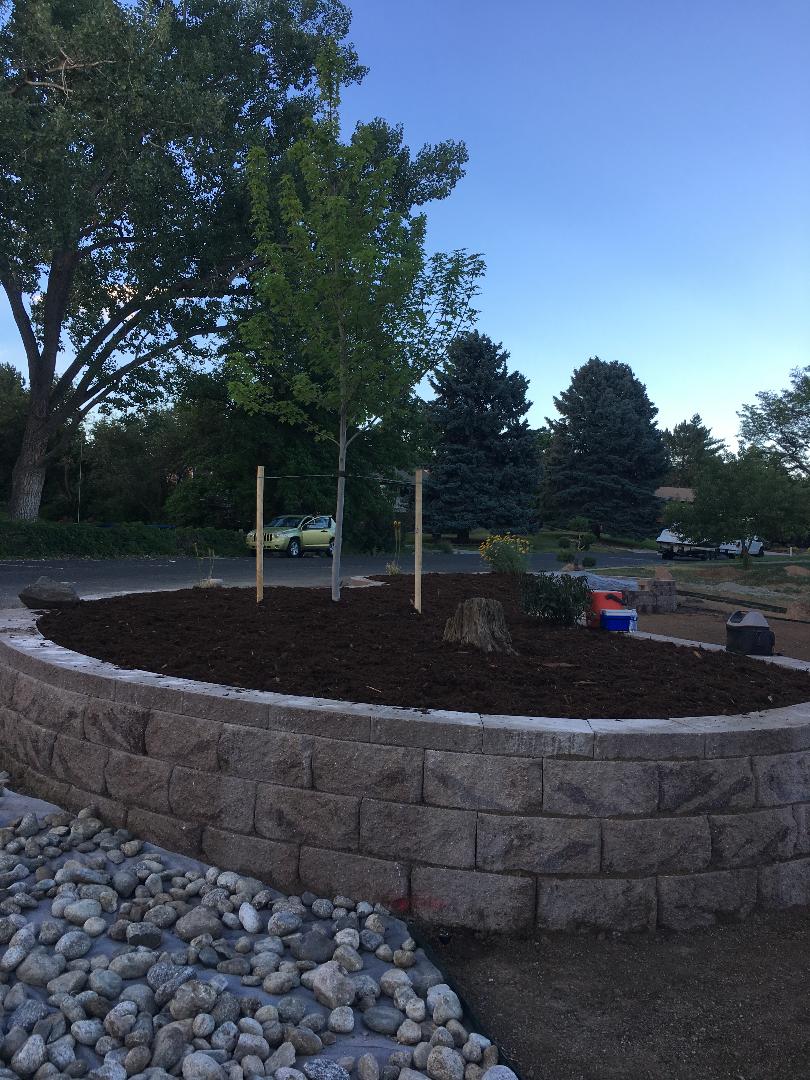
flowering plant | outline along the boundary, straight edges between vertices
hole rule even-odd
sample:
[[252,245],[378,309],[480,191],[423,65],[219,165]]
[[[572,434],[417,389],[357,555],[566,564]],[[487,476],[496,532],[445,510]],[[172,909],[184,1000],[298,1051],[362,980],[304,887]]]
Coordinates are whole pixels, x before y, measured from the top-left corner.
[[526,569],[526,557],[530,549],[530,544],[526,538],[507,534],[508,535],[491,535],[479,546],[479,552],[481,556],[490,566],[493,571],[499,573],[523,573]]

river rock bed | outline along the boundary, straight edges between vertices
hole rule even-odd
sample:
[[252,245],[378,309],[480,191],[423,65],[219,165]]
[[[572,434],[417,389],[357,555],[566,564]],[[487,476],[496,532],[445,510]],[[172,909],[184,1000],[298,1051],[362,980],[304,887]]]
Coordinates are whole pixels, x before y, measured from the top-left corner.
[[286,896],[255,879],[154,848],[122,829],[105,826],[91,806],[75,815],[5,790],[0,781],[0,1077],[86,1077],[90,1080],[160,1080],[181,1076],[186,1080],[425,1080],[517,1080],[514,1072],[498,1062],[498,1049],[484,1036],[471,1031],[462,1005],[439,971],[410,936],[407,926],[381,906],[345,897]]

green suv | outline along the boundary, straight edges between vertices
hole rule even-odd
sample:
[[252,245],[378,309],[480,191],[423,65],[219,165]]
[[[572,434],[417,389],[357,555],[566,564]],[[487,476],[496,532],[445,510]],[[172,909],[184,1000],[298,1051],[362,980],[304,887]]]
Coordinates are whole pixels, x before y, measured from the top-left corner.
[[[273,519],[264,526],[264,549],[272,553],[285,554],[293,559],[308,554],[320,554],[331,557],[334,549],[335,520],[329,515],[316,516],[284,515]],[[247,533],[246,541],[248,546],[255,549],[256,545],[256,530]]]

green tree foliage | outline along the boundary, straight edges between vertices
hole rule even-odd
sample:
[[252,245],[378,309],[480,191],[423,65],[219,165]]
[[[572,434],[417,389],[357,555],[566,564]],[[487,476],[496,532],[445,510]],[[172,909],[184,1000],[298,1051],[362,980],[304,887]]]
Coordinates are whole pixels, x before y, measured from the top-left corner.
[[756,535],[770,542],[800,540],[810,534],[810,484],[792,475],[776,457],[754,448],[749,448],[724,462],[715,461],[705,469],[699,478],[693,503],[672,502],[666,506],[665,515],[667,522],[678,534],[691,541],[718,543],[741,540],[745,543]]
[[458,338],[449,348],[447,361],[429,381],[437,397],[429,406],[436,438],[436,450],[426,490],[426,527],[435,534],[454,530],[462,541],[467,539],[472,528],[501,529],[529,532],[535,515],[538,462],[538,434],[530,429],[524,417],[532,404],[527,400],[528,380],[520,373],[507,371],[508,352],[485,335],[473,332]]
[[482,260],[462,252],[427,258],[424,247],[426,218],[413,212],[413,205],[449,194],[467,154],[463,146],[452,143],[425,149],[411,161],[403,149],[381,159],[380,144],[398,145],[397,130],[385,132],[381,121],[358,125],[348,143],[341,142],[339,110],[341,59],[334,48],[325,50],[319,67],[321,95],[317,117],[305,124],[305,136],[291,148],[280,187],[281,224],[277,230],[271,211],[275,192],[262,151],[251,153],[251,188],[261,270],[252,276],[257,308],[243,325],[244,349],[231,357],[232,389],[238,402],[249,411],[264,411],[309,429],[318,439],[331,441],[337,448],[336,534],[332,578],[332,598],[338,600],[347,449],[357,438],[396,414],[421,379],[436,365],[449,339],[469,323]]
[[788,470],[799,476],[810,478],[810,365],[802,369],[794,369],[791,373],[790,386],[778,393],[764,391],[757,394],[757,404],[744,406],[740,413],[740,440],[776,454]]
[[[208,373],[194,373],[184,380],[171,407],[101,421],[93,427],[84,451],[84,476],[82,488],[82,519],[100,522],[164,522],[182,526],[248,530],[255,522],[255,463],[266,463],[265,503],[268,517],[284,513],[332,513],[334,500],[333,457],[328,444],[316,443],[305,429],[280,425],[264,413],[248,414],[234,403],[222,371]],[[357,447],[352,475],[347,480],[346,541],[356,549],[373,550],[391,546],[394,488],[374,479],[375,472],[390,474],[424,460],[423,405],[419,402],[401,412],[396,428],[379,427]],[[63,499],[46,497],[42,514],[75,518],[77,461],[73,454],[72,501],[66,507]]]
[[[300,131],[302,117],[312,109],[310,87],[315,57],[325,39],[340,40],[348,31],[349,13],[340,0],[176,0],[156,4],[119,0],[16,0],[0,8],[0,280],[7,295],[29,371],[29,415],[15,468],[11,512],[17,518],[37,517],[46,466],[83,416],[102,403],[142,405],[162,386],[161,366],[206,355],[251,264],[253,241],[244,169],[248,147],[261,145],[272,168]],[[360,77],[352,52],[342,53],[344,78]]]
[[686,487],[694,487],[701,473],[708,464],[715,462],[721,458],[726,449],[725,443],[721,440],[714,438],[699,414],[695,414],[689,419],[676,424],[672,430],[664,429],[662,434],[669,460],[669,472],[666,478],[666,483],[673,486]]
[[12,364],[4,363],[0,365],[0,503],[6,503],[10,496],[12,471],[22,441],[28,404],[28,396],[24,380],[19,371]]
[[605,363],[596,356],[574,372],[570,386],[553,400],[561,419],[549,420],[553,436],[545,461],[542,501],[545,516],[562,523],[580,514],[606,532],[642,538],[655,532],[659,504],[654,493],[666,472],[666,452],[661,434],[654,422],[658,411],[648,398],[645,386],[637,379],[628,365],[614,361]]

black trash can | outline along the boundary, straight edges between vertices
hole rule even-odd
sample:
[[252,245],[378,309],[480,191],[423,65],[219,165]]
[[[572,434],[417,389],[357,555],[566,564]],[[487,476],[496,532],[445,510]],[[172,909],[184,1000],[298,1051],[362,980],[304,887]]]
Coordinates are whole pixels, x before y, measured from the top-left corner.
[[741,654],[771,656],[774,650],[775,636],[761,612],[740,610],[733,613],[727,621],[727,651]]

